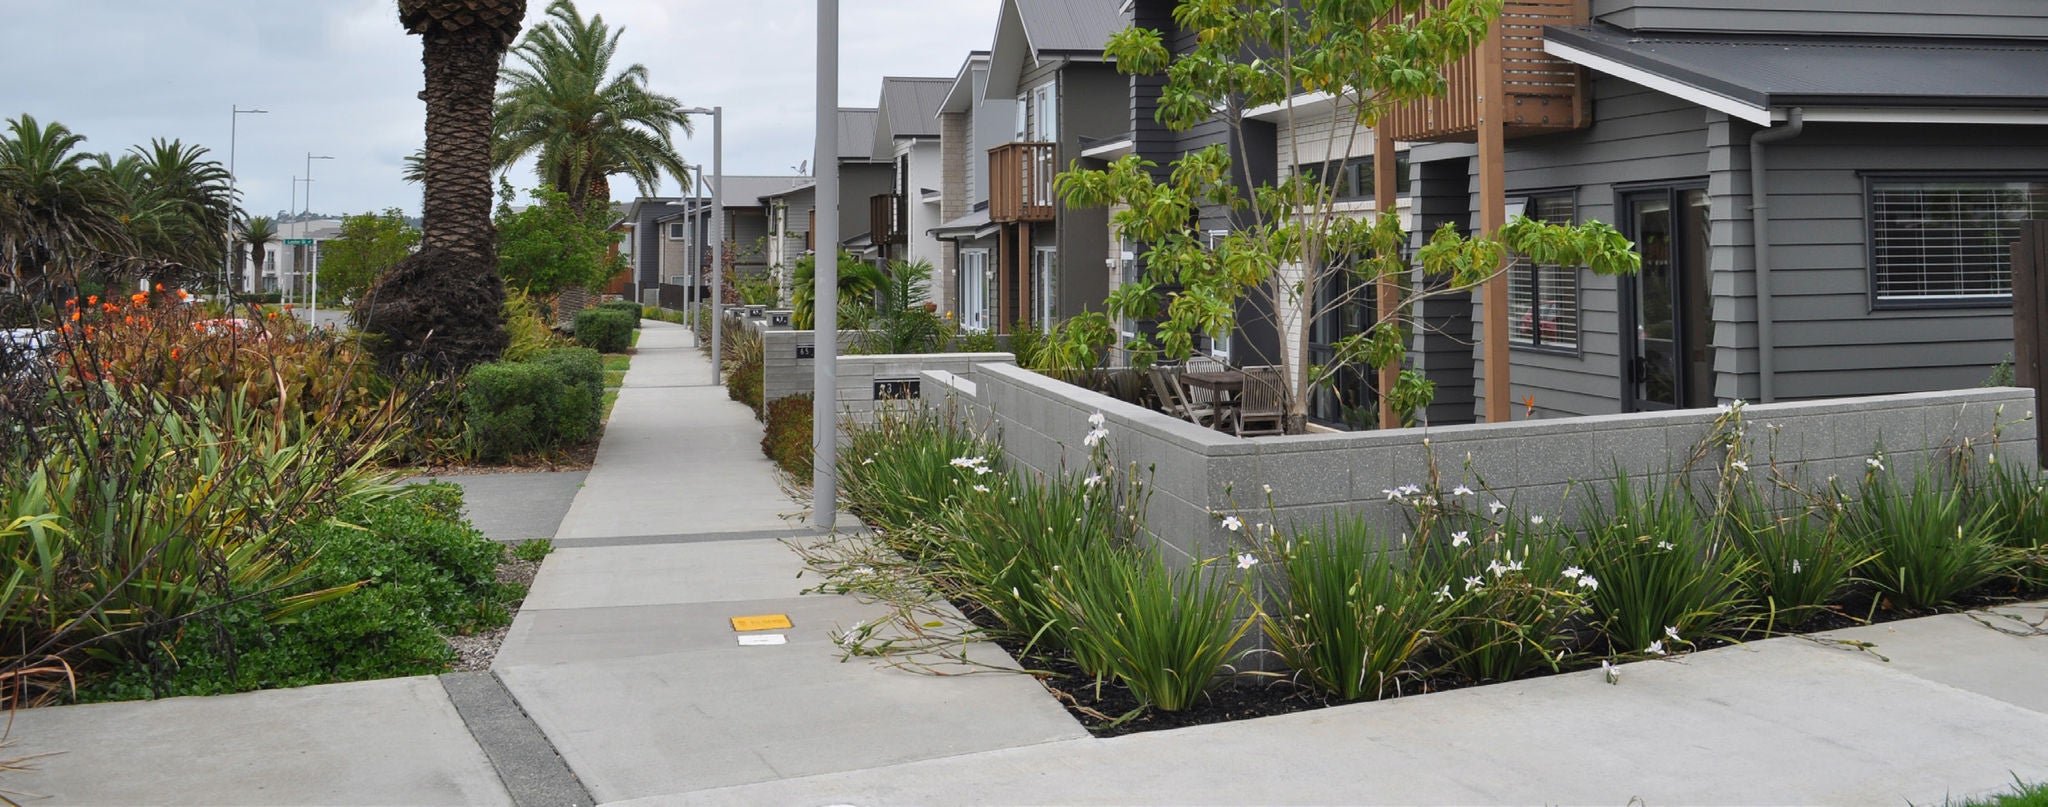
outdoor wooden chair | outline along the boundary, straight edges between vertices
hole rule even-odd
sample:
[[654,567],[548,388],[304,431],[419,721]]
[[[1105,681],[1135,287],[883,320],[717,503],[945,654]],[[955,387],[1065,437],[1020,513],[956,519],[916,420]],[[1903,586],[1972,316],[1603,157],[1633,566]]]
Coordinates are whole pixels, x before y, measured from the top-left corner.
[[1175,375],[1177,369],[1166,367],[1154,367],[1147,374],[1155,393],[1161,402],[1161,408],[1165,413],[1188,420],[1199,425],[1209,425],[1208,421],[1213,419],[1215,411],[1212,406],[1196,404],[1189,401],[1184,389]]
[[1242,367],[1246,377],[1236,424],[1236,433],[1240,436],[1275,435],[1284,433],[1285,413],[1285,395],[1280,368],[1271,366]]

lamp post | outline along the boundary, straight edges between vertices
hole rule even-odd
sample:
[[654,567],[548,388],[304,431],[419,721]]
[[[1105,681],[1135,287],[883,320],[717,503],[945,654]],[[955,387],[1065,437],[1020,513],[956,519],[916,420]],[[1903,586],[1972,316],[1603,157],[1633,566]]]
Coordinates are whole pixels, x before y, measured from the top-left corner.
[[222,293],[223,299],[232,303],[233,275],[241,270],[236,264],[233,246],[234,210],[239,206],[235,170],[238,122],[241,115],[250,114],[268,114],[268,110],[258,109],[242,109],[237,105],[231,105],[231,140],[229,173],[230,195],[230,210],[226,227],[226,253],[224,257],[224,270]]
[[[317,241],[309,246],[309,265],[311,269],[310,287],[308,301],[309,324],[318,327],[318,278],[317,274],[318,254]],[[307,214],[310,214],[311,168],[312,160],[334,160],[333,156],[315,155],[309,151],[307,155],[306,179],[307,185],[306,198]]]
[[711,114],[713,119],[713,140],[711,218],[711,232],[707,235],[711,242],[711,288],[713,305],[711,331],[712,382],[714,386],[722,384],[722,286],[724,241],[722,197],[722,106],[708,108],[698,107],[681,110],[685,114]]
[[[296,276],[304,271],[294,252],[294,268],[292,273],[283,272],[281,264],[273,268],[279,276],[279,285],[280,299],[285,302],[294,302],[300,291]],[[298,207],[298,189],[301,184],[306,184],[309,192],[310,180],[294,176],[292,180],[292,207]],[[287,240],[304,240],[305,228],[304,221],[295,221],[297,234],[295,239],[287,231]],[[289,243],[285,246],[294,246]]]
[[687,174],[680,178],[683,192],[683,220],[687,233],[685,256],[687,267],[684,277],[686,284],[686,305],[685,324],[695,333],[697,310],[697,280],[699,276],[701,235],[695,222],[695,189],[702,183],[702,165],[683,163]]
[[838,268],[836,262],[839,241],[838,86],[838,0],[817,0],[817,54],[815,163],[817,177],[815,188],[817,219],[814,238],[814,422],[813,519],[816,528],[830,530],[835,526],[837,503],[836,456],[837,452],[836,395]]

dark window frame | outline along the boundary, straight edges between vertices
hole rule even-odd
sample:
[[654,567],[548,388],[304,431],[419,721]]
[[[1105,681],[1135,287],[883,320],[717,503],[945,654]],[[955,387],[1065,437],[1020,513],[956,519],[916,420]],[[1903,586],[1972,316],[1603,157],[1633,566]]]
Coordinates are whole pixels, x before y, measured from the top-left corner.
[[1864,228],[1864,246],[1867,311],[1887,311],[2004,309],[2012,307],[2008,262],[2008,292],[2002,295],[1962,295],[1925,299],[1885,299],[1878,292],[1877,224],[1875,205],[1876,186],[1884,183],[1957,184],[1982,183],[2048,183],[2048,173],[2036,171],[1957,170],[1953,171],[1902,171],[1862,172],[1862,221]]
[[[1570,345],[1548,344],[1540,341],[1540,328],[1532,328],[1531,335],[1539,341],[1520,341],[1515,335],[1514,323],[1510,320],[1508,344],[1510,351],[1580,358],[1584,357],[1584,267],[1575,267],[1572,271],[1571,298],[1573,333]],[[1580,223],[1579,188],[1571,187],[1518,191],[1513,195],[1524,200],[1523,214],[1527,215],[1538,198],[1567,198],[1571,211],[1569,223]],[[1510,299],[1513,298],[1516,267],[1526,267],[1531,287],[1530,294],[1531,306],[1541,306],[1542,274],[1538,267],[1516,256],[1511,256],[1512,262],[1506,270]]]
[[[1326,167],[1333,167],[1343,185],[1339,187],[1335,202],[1342,203],[1376,201],[1372,169],[1375,158],[1371,155],[1349,157],[1340,163],[1336,160],[1313,161],[1294,166],[1294,175],[1307,177],[1321,185]],[[1412,162],[1408,150],[1396,151],[1396,171],[1401,180],[1397,185],[1396,201],[1410,196]]]

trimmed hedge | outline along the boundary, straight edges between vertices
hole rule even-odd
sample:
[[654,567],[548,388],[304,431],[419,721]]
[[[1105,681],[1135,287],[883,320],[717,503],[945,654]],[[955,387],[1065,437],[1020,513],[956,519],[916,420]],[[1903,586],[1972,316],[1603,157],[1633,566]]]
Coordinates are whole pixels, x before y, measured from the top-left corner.
[[598,430],[603,390],[602,358],[595,350],[574,348],[547,351],[526,362],[496,362],[475,367],[469,374],[462,395],[467,432],[480,459],[499,461],[520,455],[577,445],[590,439]]
[[642,307],[636,302],[624,300],[615,300],[600,304],[597,308],[601,310],[619,311],[631,315],[633,328],[640,328],[640,321],[643,315]]
[[774,400],[767,405],[766,425],[762,446],[764,454],[800,483],[807,483],[811,478],[813,467],[812,427],[814,399],[810,394],[798,394]]
[[610,308],[599,307],[579,312],[574,320],[574,334],[579,344],[603,353],[624,353],[630,345],[632,332],[637,326],[637,315]]

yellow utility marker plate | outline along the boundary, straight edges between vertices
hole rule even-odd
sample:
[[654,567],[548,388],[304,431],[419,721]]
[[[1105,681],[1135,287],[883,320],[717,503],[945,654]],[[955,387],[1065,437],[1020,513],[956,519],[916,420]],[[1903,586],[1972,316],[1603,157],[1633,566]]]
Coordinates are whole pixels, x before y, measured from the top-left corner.
[[734,630],[740,632],[785,629],[791,628],[792,624],[788,616],[783,614],[760,615],[732,617],[730,621]]

